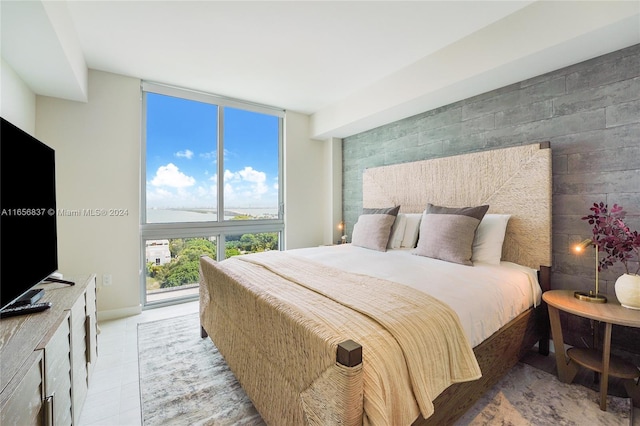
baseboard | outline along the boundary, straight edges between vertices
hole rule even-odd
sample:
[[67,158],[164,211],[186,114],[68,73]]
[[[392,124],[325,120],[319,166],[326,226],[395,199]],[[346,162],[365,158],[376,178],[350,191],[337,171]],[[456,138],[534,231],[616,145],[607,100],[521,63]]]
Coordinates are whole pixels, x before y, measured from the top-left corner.
[[142,309],[141,304],[137,306],[117,309],[111,310],[104,310],[98,311],[97,316],[98,321],[102,321],[113,320],[127,317],[142,314]]

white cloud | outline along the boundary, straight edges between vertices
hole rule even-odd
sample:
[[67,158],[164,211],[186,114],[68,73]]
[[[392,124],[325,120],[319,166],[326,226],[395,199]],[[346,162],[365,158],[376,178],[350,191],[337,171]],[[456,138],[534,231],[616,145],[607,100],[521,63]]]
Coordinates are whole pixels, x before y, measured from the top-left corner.
[[242,177],[242,179],[249,182],[260,183],[264,183],[266,180],[266,173],[258,171],[249,166],[247,166],[242,170],[237,173]]
[[181,188],[168,190],[163,188],[158,187],[150,188],[148,187],[146,198],[148,208],[149,207],[170,207],[174,206],[178,207],[191,205],[192,198],[185,190]]
[[244,197],[252,199],[258,199],[262,195],[268,192],[269,188],[265,183],[267,178],[266,173],[256,170],[249,166],[246,166],[245,168],[237,172],[232,172],[229,170],[225,170],[224,175],[224,179],[226,183],[225,188],[225,194],[242,194]]
[[181,158],[185,158],[190,159],[192,158],[194,154],[191,150],[187,149],[186,150],[175,153],[175,156]]
[[160,200],[164,200],[174,195],[170,192],[162,188],[155,188],[151,191],[147,191],[147,203],[155,202],[156,201]]
[[150,183],[154,186],[166,186],[176,188],[182,188],[191,186],[195,184],[195,179],[182,173],[173,163],[170,163],[165,166],[160,166],[156,172],[156,174]]
[[253,192],[257,195],[261,195],[267,193],[269,189],[268,186],[261,182],[262,183],[256,183],[254,187],[254,191]]
[[[147,187],[147,206],[157,208],[215,207],[217,196],[216,174],[206,176],[200,181],[184,173],[172,162],[158,168],[153,178],[149,180]],[[266,173],[248,166],[236,171],[224,170],[224,189],[225,205],[232,208],[268,207],[277,205],[277,185]]]
[[200,157],[207,160],[216,160],[217,158],[217,152],[215,151],[209,151],[211,152],[207,152],[199,154]]
[[227,169],[224,173],[224,177],[225,181],[240,181],[256,183],[264,183],[266,180],[266,173],[254,169],[250,166],[246,166],[245,168],[237,172],[233,172]]

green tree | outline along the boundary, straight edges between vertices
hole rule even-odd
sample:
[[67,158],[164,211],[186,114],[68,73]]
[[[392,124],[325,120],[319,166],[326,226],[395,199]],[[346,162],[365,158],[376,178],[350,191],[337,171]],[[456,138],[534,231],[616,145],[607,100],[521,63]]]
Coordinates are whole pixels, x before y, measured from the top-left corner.
[[177,238],[170,240],[169,249],[170,249],[171,257],[173,258],[177,257],[177,256],[182,250],[184,248],[185,240],[180,238]]
[[243,234],[240,239],[237,245],[238,249],[244,252],[249,253],[261,252],[269,250],[276,250],[278,247],[278,233],[259,233],[257,234]]
[[147,262],[147,275],[152,278],[156,278],[157,274],[162,270],[162,266],[160,265],[156,265],[155,262]]
[[187,257],[190,261],[197,260],[203,255],[207,255],[215,260],[216,256],[216,247],[214,243],[206,239],[200,238],[195,239],[187,239],[181,252],[176,256],[179,260],[185,257]]
[[175,239],[175,244],[170,244],[170,250],[179,249],[173,257],[172,261],[161,266],[159,270],[155,272],[155,277],[160,283],[160,288],[167,288],[181,286],[187,284],[197,283],[199,280],[199,258],[203,255],[207,255],[215,260],[216,256],[216,248],[215,243],[203,238],[189,238],[187,239]]
[[255,234],[244,234],[241,238],[238,246],[242,251],[251,253],[261,251],[257,249],[259,244],[259,242]]
[[170,271],[161,284],[161,288],[176,287],[188,284],[197,283],[199,280],[199,262],[186,260],[187,261],[179,261],[172,265]]
[[[170,240],[169,248],[172,256],[171,262],[161,265],[156,265],[150,261],[147,265],[147,275],[157,281],[162,289],[197,283],[199,279],[199,258],[203,255],[207,255],[213,259],[217,259],[217,248],[215,243],[205,238],[178,238]],[[257,234],[247,234],[231,236],[227,236],[225,247],[225,259],[245,253],[251,253],[278,249],[278,233],[259,233]]]
[[262,233],[257,235],[257,237],[260,242],[261,246],[263,247],[264,251],[269,250],[278,250],[278,233]]
[[242,214],[243,215],[238,215],[234,216],[231,220],[247,220],[254,219],[254,217],[250,215]]
[[225,258],[228,258],[239,255],[241,254],[240,250],[234,247],[227,247],[225,250]]

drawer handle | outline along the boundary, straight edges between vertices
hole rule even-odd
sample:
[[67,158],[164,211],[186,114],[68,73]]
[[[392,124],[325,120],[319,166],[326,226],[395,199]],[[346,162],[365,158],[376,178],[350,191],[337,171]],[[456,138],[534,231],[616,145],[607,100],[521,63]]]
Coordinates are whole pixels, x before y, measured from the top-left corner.
[[45,407],[44,416],[44,424],[47,426],[54,426],[54,398],[55,392],[49,396],[45,397],[44,403]]
[[92,331],[92,317],[88,314],[85,319],[85,347],[86,357],[87,363],[93,363],[92,356],[92,345],[91,341]]

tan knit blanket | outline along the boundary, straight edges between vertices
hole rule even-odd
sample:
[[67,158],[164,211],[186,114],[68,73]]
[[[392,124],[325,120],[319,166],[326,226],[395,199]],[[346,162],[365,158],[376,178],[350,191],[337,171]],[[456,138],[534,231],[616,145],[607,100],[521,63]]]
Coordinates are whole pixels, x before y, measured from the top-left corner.
[[[433,400],[452,383],[478,379],[481,372],[456,314],[446,305],[434,298],[409,287],[364,275],[349,273],[283,252],[275,252],[233,257],[220,263],[205,258],[201,259],[201,321],[258,409],[269,424],[304,424],[349,423],[342,417],[357,418],[357,414],[350,411],[353,406],[365,413],[357,422],[396,425],[410,424],[420,415],[428,418],[433,412]],[[355,369],[351,377],[343,378],[345,368],[335,363],[335,351],[338,343],[349,338],[363,345],[362,374]],[[346,389],[356,395],[336,395],[336,388]],[[363,409],[353,402],[363,397]],[[358,389],[358,379],[363,381],[363,389]]]

